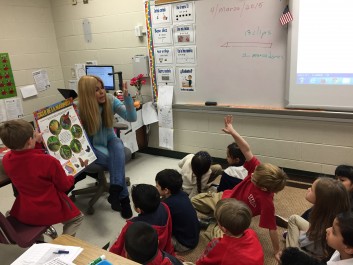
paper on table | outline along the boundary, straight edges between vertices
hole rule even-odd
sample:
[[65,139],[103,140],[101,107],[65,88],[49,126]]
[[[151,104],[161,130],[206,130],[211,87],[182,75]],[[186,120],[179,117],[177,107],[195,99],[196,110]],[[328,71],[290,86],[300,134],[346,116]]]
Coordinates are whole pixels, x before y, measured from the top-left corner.
[[75,264],[71,262],[67,262],[62,259],[59,257],[55,258],[54,259],[49,261],[42,265],[75,265]]
[[26,86],[20,87],[20,90],[22,94],[23,99],[24,98],[26,98],[37,95],[38,93],[36,89],[35,85],[30,85]]
[[143,126],[142,114],[142,110],[138,110],[137,113],[137,119],[136,121],[131,123],[131,127],[133,131],[135,131],[141,127]]
[[158,122],[158,117],[156,109],[153,104],[152,102],[147,102],[142,105],[142,114],[143,124],[146,125],[151,124],[157,122]]
[[139,150],[136,137],[136,131],[130,131],[130,132],[125,134],[121,134],[120,137],[123,142],[124,146],[129,149],[133,153]]
[[162,147],[173,150],[173,129],[159,127],[159,146]]
[[[43,265],[47,262],[52,260],[58,257],[69,264],[82,252],[83,248],[79,247],[71,246],[66,246],[47,243],[40,244],[35,244],[33,245],[17,259],[10,265]],[[60,250],[70,251],[68,254],[55,254],[52,252],[56,252]]]

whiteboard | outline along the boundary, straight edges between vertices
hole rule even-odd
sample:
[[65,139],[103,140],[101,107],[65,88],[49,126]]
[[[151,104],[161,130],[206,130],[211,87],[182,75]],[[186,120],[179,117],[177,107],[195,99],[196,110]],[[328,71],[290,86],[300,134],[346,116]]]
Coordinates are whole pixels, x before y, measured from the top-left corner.
[[191,92],[182,91],[175,88],[174,93],[174,104],[202,104],[206,101],[217,101],[218,104],[278,107],[284,107],[285,89],[285,79],[287,28],[279,23],[279,18],[286,4],[285,1],[273,0],[260,1],[252,0],[200,0],[195,2],[195,40],[197,51],[197,61],[195,66],[195,91]]

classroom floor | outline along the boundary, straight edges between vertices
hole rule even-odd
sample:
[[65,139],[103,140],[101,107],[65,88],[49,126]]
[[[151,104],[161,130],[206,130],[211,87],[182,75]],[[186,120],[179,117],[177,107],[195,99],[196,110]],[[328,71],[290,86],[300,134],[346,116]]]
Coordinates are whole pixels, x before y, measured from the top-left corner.
[[[114,241],[126,221],[121,218],[120,214],[111,210],[110,205],[106,200],[108,193],[103,197],[101,197],[95,205],[95,211],[94,215],[85,215],[85,219],[76,236],[81,239],[100,247],[104,246],[107,242]],[[145,183],[155,185],[155,175],[161,170],[168,168],[177,169],[177,165],[178,159],[176,159],[140,153],[136,153],[135,158],[127,163],[126,168],[126,176],[130,177],[131,185],[141,183]],[[292,214],[302,212],[310,206],[304,199],[306,190],[297,188],[287,187],[286,189],[275,196],[275,202],[276,212],[284,217],[288,217]],[[252,227],[257,233],[264,249],[265,255],[265,265],[277,264],[272,255],[272,250],[267,231],[258,228],[258,221],[255,217]],[[14,261],[20,255],[26,250],[14,246],[4,245],[0,244],[0,250],[1,264],[7,265]],[[14,200],[11,185],[0,188],[0,210],[3,214],[10,209]],[[208,241],[200,240],[200,246],[190,253],[186,253],[183,257],[186,261],[194,261],[201,255]],[[85,214],[89,197],[79,196],[76,200],[76,204],[81,211]],[[94,183],[92,178],[89,177],[76,184],[76,188],[81,188]],[[60,235],[62,231],[62,224],[54,226]],[[278,230],[279,236],[283,232],[281,228]],[[49,238],[45,239],[50,242]]]

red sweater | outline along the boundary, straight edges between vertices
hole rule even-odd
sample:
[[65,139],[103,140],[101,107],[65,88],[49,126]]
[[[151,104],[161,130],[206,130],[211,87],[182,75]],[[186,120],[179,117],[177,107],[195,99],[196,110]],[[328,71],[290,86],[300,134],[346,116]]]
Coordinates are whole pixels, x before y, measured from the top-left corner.
[[260,265],[264,264],[264,256],[261,244],[260,243],[255,232],[251,229],[247,229],[242,237],[238,238],[229,236],[225,234],[222,238],[217,238],[211,241],[207,246],[202,256],[196,261],[196,265]]
[[21,151],[9,151],[3,158],[2,162],[5,171],[18,191],[18,195],[12,207],[10,214],[23,223],[34,225],[51,225],[69,220],[79,215],[80,211],[68,197],[65,193],[74,183],[74,177],[66,175],[59,161],[53,157],[45,153],[40,149],[29,149]]
[[[120,234],[117,240],[110,249],[110,251],[121,256],[126,257],[126,254],[124,246],[125,235],[127,230],[130,225],[137,221],[143,221],[150,224],[157,231],[159,242],[159,249],[164,251],[174,256],[174,248],[171,242],[172,230],[172,221],[169,209],[167,205],[161,202],[159,207],[155,212],[146,214],[141,214],[136,217],[126,221],[125,225],[122,229]],[[155,224],[161,220],[166,220],[161,224]]]
[[248,169],[248,176],[236,186],[231,190],[226,190],[223,192],[222,199],[227,198],[234,198],[247,204],[251,210],[253,216],[260,215],[260,219],[259,226],[266,229],[276,230],[275,213],[275,209],[273,201],[274,193],[272,192],[262,190],[253,183],[252,184],[251,178],[252,174],[257,166],[261,162],[254,156],[251,160],[244,163],[244,168]]

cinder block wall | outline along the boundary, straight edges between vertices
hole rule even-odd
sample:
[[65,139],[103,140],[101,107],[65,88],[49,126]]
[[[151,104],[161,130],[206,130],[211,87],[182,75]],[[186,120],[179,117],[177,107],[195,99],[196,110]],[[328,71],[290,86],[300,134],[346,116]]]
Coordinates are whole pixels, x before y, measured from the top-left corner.
[[[305,120],[289,118],[282,118],[248,115],[245,114],[239,115],[233,113],[234,121],[234,126],[243,137],[248,141],[252,148],[254,154],[258,156],[263,162],[268,162],[282,167],[332,175],[336,166],[340,164],[349,164],[353,165],[353,126],[352,121],[344,122],[328,120]],[[226,113],[218,114],[205,111],[195,112],[176,110],[173,111],[174,126],[174,150],[182,152],[193,153],[202,150],[208,150],[213,157],[226,158],[226,146],[232,142],[232,137],[226,134],[221,131],[224,125],[223,118]],[[154,125],[150,129],[149,146],[158,148],[158,126]]]

